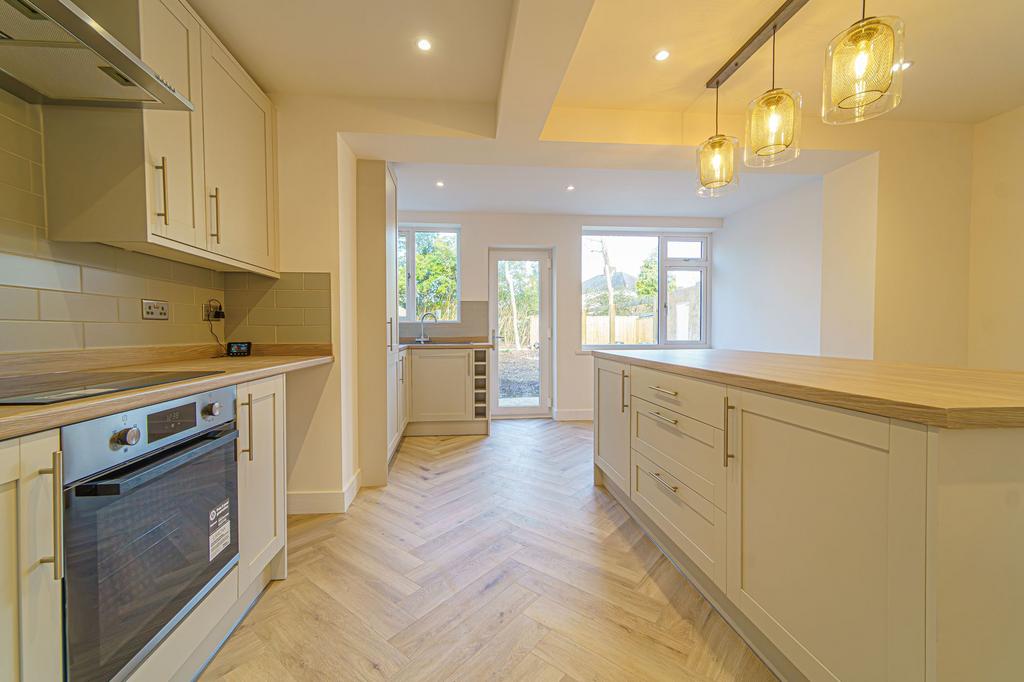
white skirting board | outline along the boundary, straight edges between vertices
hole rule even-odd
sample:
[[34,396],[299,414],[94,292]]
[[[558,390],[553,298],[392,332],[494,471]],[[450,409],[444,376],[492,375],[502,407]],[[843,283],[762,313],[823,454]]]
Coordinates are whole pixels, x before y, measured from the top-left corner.
[[287,496],[287,511],[288,515],[309,514],[328,514],[345,512],[348,506],[346,502],[346,491],[288,491]]
[[556,409],[553,412],[553,419],[557,421],[592,421],[593,417],[593,409]]

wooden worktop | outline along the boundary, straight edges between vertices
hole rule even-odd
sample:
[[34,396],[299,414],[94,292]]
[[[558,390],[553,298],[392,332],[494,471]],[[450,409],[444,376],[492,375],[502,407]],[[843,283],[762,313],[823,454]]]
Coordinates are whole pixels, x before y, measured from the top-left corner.
[[725,350],[653,350],[593,351],[594,356],[742,388],[938,427],[955,429],[1024,427],[1024,373],[927,366],[874,361]]
[[48,405],[24,405],[0,406],[0,440],[38,432],[167,400],[289,372],[331,363],[334,359],[329,355],[302,356],[294,355],[258,355],[249,357],[223,357],[187,359],[167,362],[153,362],[115,367],[122,371],[220,371],[224,373],[200,377],[183,381]]
[[431,341],[424,344],[412,342],[402,342],[399,346],[399,350],[414,349],[489,349],[493,348],[493,344],[485,341],[454,341]]

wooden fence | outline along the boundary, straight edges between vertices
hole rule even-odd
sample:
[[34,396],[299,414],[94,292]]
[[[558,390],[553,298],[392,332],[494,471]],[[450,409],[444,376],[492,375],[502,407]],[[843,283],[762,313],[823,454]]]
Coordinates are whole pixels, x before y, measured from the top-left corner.
[[584,333],[583,344],[639,344],[654,343],[656,338],[655,327],[655,318],[651,316],[615,316],[615,340],[609,340],[609,316],[589,316],[584,313],[582,321]]

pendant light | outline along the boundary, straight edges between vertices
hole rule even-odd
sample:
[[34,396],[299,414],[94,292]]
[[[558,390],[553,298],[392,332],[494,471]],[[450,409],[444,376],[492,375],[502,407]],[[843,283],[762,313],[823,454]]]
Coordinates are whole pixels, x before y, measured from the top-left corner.
[[802,106],[802,98],[799,92],[775,87],[775,26],[772,30],[772,88],[750,102],[747,109],[744,146],[744,164],[749,167],[767,167],[779,165],[799,157],[799,140]]
[[736,173],[736,160],[737,138],[719,134],[718,130],[719,88],[717,82],[715,87],[716,101],[715,114],[716,134],[704,141],[697,149],[698,188],[697,195],[703,197],[716,197],[722,195],[736,187],[738,180]]
[[866,17],[866,0],[862,1],[862,18],[832,40],[827,48],[823,82],[822,115],[824,122],[831,124],[845,124],[858,122],[879,116],[897,108],[902,98],[904,43],[904,24],[899,17]]

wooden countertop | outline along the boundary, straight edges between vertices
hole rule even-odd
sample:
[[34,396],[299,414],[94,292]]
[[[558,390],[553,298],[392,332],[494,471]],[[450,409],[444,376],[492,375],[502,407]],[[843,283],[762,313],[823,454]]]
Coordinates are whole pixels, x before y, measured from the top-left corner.
[[493,344],[489,342],[456,342],[430,342],[425,344],[413,343],[400,343],[399,350],[414,349],[489,349],[493,348]]
[[943,428],[1024,428],[1024,373],[928,366],[860,360],[725,350],[594,350],[594,356],[742,388]]
[[331,363],[332,356],[265,356],[200,358],[167,362],[153,362],[116,368],[125,371],[181,371],[190,370],[222,371],[223,373],[177,382],[49,405],[32,405],[0,406],[0,440],[34,433],[146,405],[266,377]]

